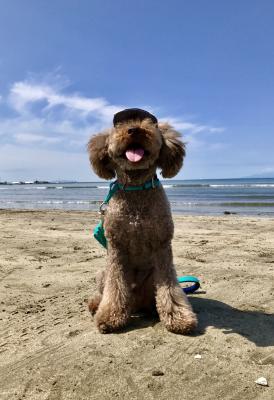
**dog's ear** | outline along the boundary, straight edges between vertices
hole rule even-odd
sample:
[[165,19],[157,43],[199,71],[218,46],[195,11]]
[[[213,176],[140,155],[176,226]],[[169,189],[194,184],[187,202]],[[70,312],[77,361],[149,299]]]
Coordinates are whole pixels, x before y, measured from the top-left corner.
[[94,170],[98,176],[104,179],[111,179],[115,176],[115,172],[108,154],[108,148],[109,132],[105,132],[101,133],[92,136],[88,143],[88,149],[90,162]]
[[165,123],[163,124],[159,124],[159,129],[162,135],[163,141],[158,160],[158,166],[162,171],[162,176],[165,178],[169,178],[174,177],[178,173],[181,168],[183,164],[183,160],[185,155],[185,145],[180,139],[181,136],[179,132],[176,132],[169,124]]

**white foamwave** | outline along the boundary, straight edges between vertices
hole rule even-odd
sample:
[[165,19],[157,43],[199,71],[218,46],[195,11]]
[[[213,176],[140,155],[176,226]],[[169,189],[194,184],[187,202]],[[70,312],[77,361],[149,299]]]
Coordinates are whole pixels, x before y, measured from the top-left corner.
[[37,201],[37,204],[64,204],[64,201],[60,201],[54,200],[55,201],[51,200],[47,200],[49,201],[43,200],[45,201]]
[[213,188],[228,188],[232,187],[241,188],[249,188],[270,187],[274,187],[274,184],[210,184],[209,186]]
[[66,204],[88,204],[91,202],[87,201],[81,200],[76,200],[74,201],[67,201]]

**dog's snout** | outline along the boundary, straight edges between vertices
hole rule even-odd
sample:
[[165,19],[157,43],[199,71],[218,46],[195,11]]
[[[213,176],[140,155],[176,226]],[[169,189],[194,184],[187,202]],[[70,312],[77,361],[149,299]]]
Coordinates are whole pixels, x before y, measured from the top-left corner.
[[128,131],[129,136],[130,135],[137,134],[139,130],[138,128],[129,128]]

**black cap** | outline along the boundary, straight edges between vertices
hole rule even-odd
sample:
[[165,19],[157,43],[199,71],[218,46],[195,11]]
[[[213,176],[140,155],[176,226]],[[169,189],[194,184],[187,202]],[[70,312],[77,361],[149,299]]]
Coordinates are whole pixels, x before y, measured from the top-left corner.
[[130,109],[125,109],[115,114],[113,120],[113,125],[115,126],[116,124],[125,122],[131,120],[139,120],[141,121],[145,119],[151,119],[153,123],[157,124],[158,122],[156,117],[147,111],[137,108],[128,108]]

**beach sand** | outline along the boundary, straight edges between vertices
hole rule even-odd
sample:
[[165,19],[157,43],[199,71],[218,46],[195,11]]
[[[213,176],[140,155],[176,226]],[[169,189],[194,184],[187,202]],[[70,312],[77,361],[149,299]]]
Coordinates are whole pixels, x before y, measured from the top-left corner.
[[[95,289],[95,275],[105,267],[105,252],[89,233],[98,220],[97,215],[89,212],[66,212],[54,211],[38,212],[9,211],[1,210],[0,217],[0,400],[25,399],[141,399],[223,399],[274,400],[274,219],[231,216],[218,217],[200,216],[175,216],[175,235],[173,243],[174,259],[178,275],[193,274],[200,278],[202,287],[200,293],[188,297],[199,317],[199,326],[195,334],[188,336],[176,335],[168,332],[156,318],[134,317],[129,327],[121,333],[103,335],[98,332],[87,310],[86,301]],[[258,386],[254,381],[261,376],[267,377],[269,387]],[[195,358],[198,353],[202,358]]]

